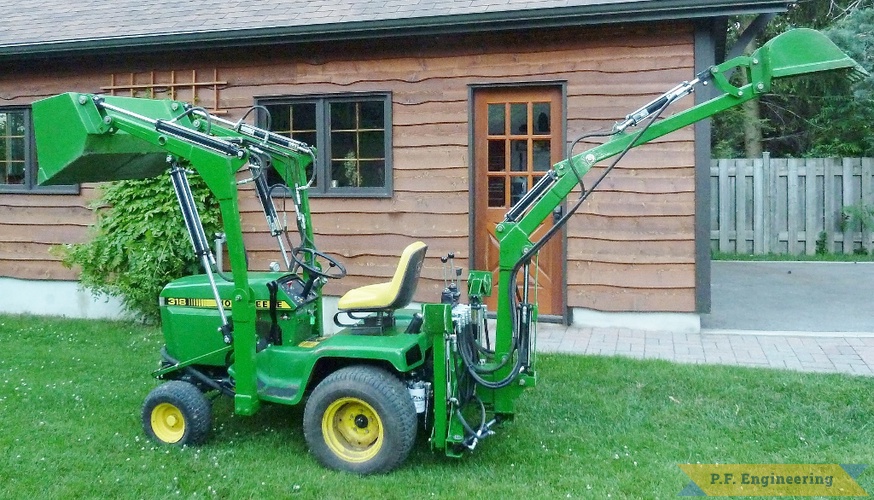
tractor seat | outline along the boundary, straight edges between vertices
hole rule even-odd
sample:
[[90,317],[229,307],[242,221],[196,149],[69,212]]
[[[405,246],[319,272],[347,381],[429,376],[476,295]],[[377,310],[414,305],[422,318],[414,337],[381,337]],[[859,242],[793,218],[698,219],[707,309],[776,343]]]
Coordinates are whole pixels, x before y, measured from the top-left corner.
[[415,292],[428,245],[418,241],[407,246],[402,254],[396,271],[390,282],[368,285],[350,290],[339,299],[338,306],[339,311],[352,311],[369,312],[395,310],[404,307],[410,303]]

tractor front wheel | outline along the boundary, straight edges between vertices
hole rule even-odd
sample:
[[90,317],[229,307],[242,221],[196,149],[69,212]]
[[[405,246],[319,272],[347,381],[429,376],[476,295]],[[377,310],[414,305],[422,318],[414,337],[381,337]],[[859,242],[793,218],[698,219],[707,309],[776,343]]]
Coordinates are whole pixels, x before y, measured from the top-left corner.
[[386,472],[396,467],[406,459],[415,441],[417,426],[415,407],[405,386],[398,378],[385,370],[371,366],[351,366],[339,370],[330,375],[319,384],[308,399],[304,414],[304,434],[311,451],[322,464],[333,469],[362,474]]
[[152,390],[145,400],[142,410],[142,422],[145,433],[151,438],[161,443],[178,445],[199,444],[205,440],[211,427],[211,407],[209,402],[203,394],[192,384],[180,381],[169,381]]

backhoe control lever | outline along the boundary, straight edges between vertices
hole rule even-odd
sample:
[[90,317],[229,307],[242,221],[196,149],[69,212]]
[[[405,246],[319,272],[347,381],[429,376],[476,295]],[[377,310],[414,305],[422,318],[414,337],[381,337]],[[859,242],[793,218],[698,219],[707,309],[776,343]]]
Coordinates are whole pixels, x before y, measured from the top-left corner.
[[275,345],[282,345],[282,330],[278,323],[278,316],[277,312],[278,304],[278,294],[279,284],[276,280],[267,283],[267,287],[269,292],[269,311],[271,322],[270,331],[268,337],[269,342]]
[[444,288],[441,294],[441,303],[456,306],[459,302],[461,294],[458,285],[458,278],[461,274],[461,268],[455,268],[454,261],[455,256],[454,252],[450,252],[445,256],[441,256],[441,261],[443,265],[443,270]]

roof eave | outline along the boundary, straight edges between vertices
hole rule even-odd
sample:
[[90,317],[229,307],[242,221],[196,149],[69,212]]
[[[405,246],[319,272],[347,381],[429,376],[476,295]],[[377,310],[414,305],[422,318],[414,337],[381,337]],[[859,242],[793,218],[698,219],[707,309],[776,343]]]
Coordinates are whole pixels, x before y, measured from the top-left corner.
[[299,26],[213,31],[165,33],[140,36],[98,38],[30,44],[0,46],[0,59],[14,59],[49,58],[111,51],[125,53],[184,49],[188,50],[254,46],[278,43],[296,43],[370,39],[416,35],[432,35],[487,32],[539,28],[554,28],[590,25],[701,19],[735,15],[785,12],[789,2],[785,0],[764,1],[751,5],[721,0],[704,0],[690,6],[679,0],[659,3],[659,9],[634,4],[611,4],[596,6],[556,8],[398,19]]

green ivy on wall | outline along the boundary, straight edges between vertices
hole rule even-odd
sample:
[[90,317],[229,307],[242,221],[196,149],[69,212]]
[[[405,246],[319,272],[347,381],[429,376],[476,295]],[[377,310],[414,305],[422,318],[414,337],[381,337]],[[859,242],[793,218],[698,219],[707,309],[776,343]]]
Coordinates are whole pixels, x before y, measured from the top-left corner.
[[[181,276],[202,272],[183,222],[175,194],[168,177],[163,176],[149,179],[120,181],[102,185],[100,195],[91,206],[97,212],[97,220],[92,229],[90,241],[58,247],[65,266],[81,268],[80,283],[98,296],[115,296],[121,299],[126,309],[148,321],[155,321],[159,318],[158,297],[161,290],[167,283]],[[211,235],[221,229],[218,204],[199,176],[191,175],[189,179],[206,234]]]

